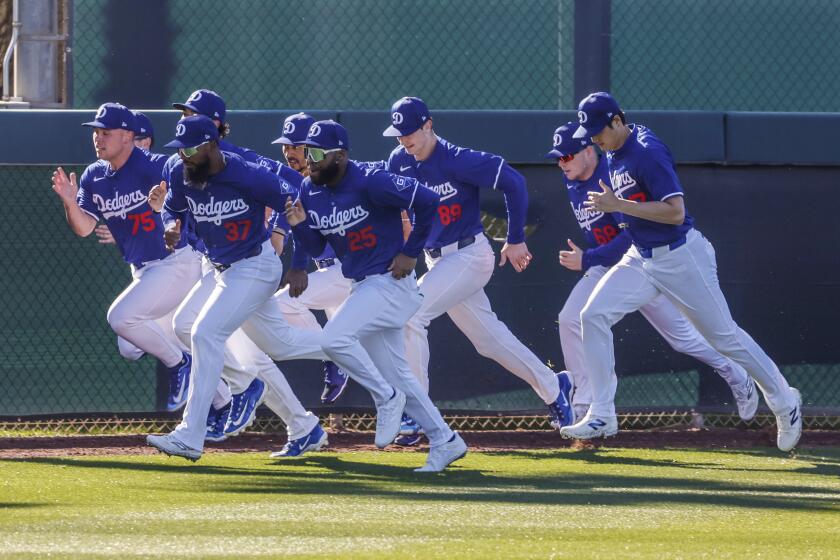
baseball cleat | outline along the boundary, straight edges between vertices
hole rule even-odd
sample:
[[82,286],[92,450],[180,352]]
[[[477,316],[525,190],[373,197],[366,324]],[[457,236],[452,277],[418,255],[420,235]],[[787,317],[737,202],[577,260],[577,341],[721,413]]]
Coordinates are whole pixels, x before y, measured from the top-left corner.
[[266,391],[265,383],[258,378],[254,378],[250,384],[243,392],[232,395],[231,410],[224,427],[224,433],[228,436],[235,436],[242,432],[254,422],[256,415],[257,408],[261,405],[265,397]]
[[575,412],[571,402],[571,395],[573,391],[573,384],[568,371],[563,371],[556,374],[557,381],[559,386],[559,394],[556,400],[548,405],[551,426],[558,430],[566,426],[572,426],[575,422]]
[[164,435],[148,435],[146,439],[147,445],[151,446],[164,453],[170,456],[178,456],[195,462],[201,457],[202,451],[190,447],[177,439],[172,433]]
[[182,362],[174,367],[170,368],[169,391],[166,408],[167,412],[174,412],[180,410],[186,403],[190,381],[190,376],[192,360],[190,353],[183,352]]
[[423,439],[423,434],[419,433],[412,435],[400,435],[392,442],[396,445],[404,447],[413,447],[418,445]]
[[424,431],[414,419],[407,415],[408,414],[403,413],[399,431],[399,434],[405,436],[415,436],[419,434],[424,434]]
[[578,423],[571,426],[567,426],[560,429],[560,433],[564,438],[581,439],[591,439],[601,437],[607,437],[615,435],[618,431],[618,424],[616,416],[605,417],[592,415],[590,410]]
[[322,429],[320,425],[316,425],[310,433],[303,437],[288,441],[280,451],[271,453],[269,458],[274,458],[297,457],[309,451],[317,451],[328,444],[328,437],[326,432]]
[[229,436],[223,431],[231,410],[231,402],[220,409],[216,409],[211,405],[207,420],[207,426],[206,430],[205,441],[214,442],[220,442],[225,440]]
[[800,392],[794,388],[790,389],[796,401],[795,406],[790,410],[776,415],[777,425],[777,447],[782,451],[791,451],[797,444],[801,436],[802,430],[802,425],[801,406],[802,400]]
[[742,384],[730,386],[735,400],[740,418],[744,421],[749,421],[753,419],[757,411],[759,403],[759,395],[754,380],[750,377]]
[[466,444],[459,434],[454,432],[452,438],[444,444],[438,445],[431,448],[425,464],[421,467],[414,470],[414,472],[441,472],[449,465],[465,456],[468,449]]
[[394,393],[389,401],[377,407],[377,417],[376,426],[375,445],[381,449],[392,443],[399,433],[401,422],[402,413],[404,409],[406,400],[405,394],[394,387]]
[[350,377],[334,363],[330,361],[323,361],[323,368],[325,376],[324,381],[325,385],[321,397],[322,404],[332,404],[340,397],[347,385]]

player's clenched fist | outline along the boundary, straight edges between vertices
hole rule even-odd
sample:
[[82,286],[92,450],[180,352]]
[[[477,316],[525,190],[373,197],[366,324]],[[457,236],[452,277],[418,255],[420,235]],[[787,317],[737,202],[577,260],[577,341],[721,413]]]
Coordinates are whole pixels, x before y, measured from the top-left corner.
[[576,271],[582,270],[582,261],[583,251],[568,238],[567,242],[572,251],[563,250],[559,252],[559,263],[568,269]]
[[305,221],[306,219],[306,213],[299,198],[292,203],[291,197],[287,197],[285,205],[285,216],[290,226],[295,226]]
[[167,186],[166,181],[161,181],[160,184],[154,186],[150,191],[148,197],[148,202],[149,204],[155,212],[161,212],[163,207],[167,192]]
[[75,200],[79,189],[78,188],[75,173],[70,173],[69,179],[62,167],[58,167],[52,176],[52,188],[64,203],[69,204],[75,204]]
[[181,222],[179,218],[175,222],[167,225],[164,234],[164,239],[168,250],[173,251],[180,240],[181,236]]

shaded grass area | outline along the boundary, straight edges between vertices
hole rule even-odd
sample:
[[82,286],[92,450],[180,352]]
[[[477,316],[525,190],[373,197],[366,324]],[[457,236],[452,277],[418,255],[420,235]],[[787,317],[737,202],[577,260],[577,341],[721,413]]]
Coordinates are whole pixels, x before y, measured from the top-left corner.
[[250,557],[355,558],[611,558],[679,558],[833,558],[840,547],[840,449],[801,450],[794,458],[769,450],[726,451],[660,450],[601,448],[596,450],[526,451],[470,454],[447,473],[423,476],[410,470],[424,462],[422,453],[317,453],[278,463],[261,454],[209,454],[193,465],[174,458],[140,456],[16,459],[0,460],[0,557],[100,558],[182,556],[196,558]]

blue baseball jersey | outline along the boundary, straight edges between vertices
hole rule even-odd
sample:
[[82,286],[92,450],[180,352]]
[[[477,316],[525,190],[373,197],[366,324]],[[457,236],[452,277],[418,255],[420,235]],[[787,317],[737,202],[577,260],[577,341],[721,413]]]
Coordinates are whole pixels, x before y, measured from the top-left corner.
[[585,181],[571,180],[566,180],[567,191],[573,212],[589,246],[583,253],[582,260],[582,269],[586,270],[593,266],[603,266],[610,267],[617,263],[632,243],[628,232],[619,225],[623,222],[624,216],[619,213],[605,213],[589,207],[584,204],[588,199],[588,192],[599,190],[599,178],[609,185],[609,175],[607,163],[605,158],[600,158],[598,164],[591,177]]
[[218,142],[219,149],[225,152],[233,153],[238,155],[246,161],[253,163],[259,163],[262,156],[253,150],[235,145],[224,140],[220,139]]
[[[370,275],[385,273],[396,255],[400,252],[415,259],[422,249],[431,230],[439,199],[438,195],[414,179],[395,175],[381,170],[367,169],[350,162],[342,180],[335,188],[313,184],[308,177],[304,181],[299,195],[308,218],[293,228],[295,236],[309,254],[321,255],[327,242],[342,261],[342,272],[345,277],[358,280]],[[403,239],[401,209],[414,209],[415,227],[407,241]],[[305,259],[295,252],[295,268],[305,268]]]
[[195,233],[204,243],[206,256],[215,264],[231,264],[252,254],[269,236],[265,223],[265,208],[283,209],[287,196],[296,196],[294,187],[273,173],[230,152],[222,152],[226,163],[225,167],[218,173],[210,177],[203,188],[196,188],[186,183],[183,173],[183,162],[179,160],[164,169],[164,175],[170,187],[163,207],[170,214],[183,220],[189,215],[195,222]]
[[388,170],[392,173],[417,179],[440,196],[438,214],[425,248],[439,248],[484,231],[480,219],[479,192],[481,188],[502,190],[506,199],[508,224],[507,242],[520,243],[525,241],[524,229],[528,204],[527,187],[523,176],[508,165],[501,156],[459,147],[439,138],[430,157],[423,161],[418,161],[401,146],[393,150],[388,161]]
[[[165,258],[169,253],[164,242],[162,217],[151,209],[147,201],[148,193],[153,186],[160,183],[166,156],[150,153],[135,147],[125,164],[115,172],[107,161],[100,160],[88,166],[80,177],[77,201],[82,210],[97,220],[105,221],[125,261],[140,268],[145,263]],[[184,246],[183,237],[178,247]]]
[[[674,196],[683,196],[683,190],[676,173],[675,165],[670,151],[665,144],[644,126],[631,124],[631,133],[622,147],[615,151],[607,152],[610,180],[613,191],[619,198],[641,202],[656,201],[664,201]],[[627,215],[624,216],[633,244],[646,249],[669,244],[681,238],[692,228],[693,218],[686,213],[684,222],[680,225],[659,223]]]

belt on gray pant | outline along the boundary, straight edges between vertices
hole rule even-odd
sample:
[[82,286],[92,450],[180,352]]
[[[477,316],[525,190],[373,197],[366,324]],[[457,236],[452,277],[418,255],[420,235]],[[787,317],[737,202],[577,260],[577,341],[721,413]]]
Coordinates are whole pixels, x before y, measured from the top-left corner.
[[[460,249],[464,248],[472,244],[476,241],[476,236],[470,236],[462,239],[457,242],[457,248]],[[426,253],[432,258],[440,258],[442,254],[442,248],[435,248],[433,249],[426,249]]]
[[[667,245],[669,250],[674,250],[684,245],[687,241],[686,235],[682,237],[671,243]],[[654,248],[649,249],[643,248],[637,246],[637,249],[642,257],[647,258],[652,258],[653,254]]]
[[229,268],[234,264],[240,260],[242,260],[260,255],[262,251],[262,243],[253,249],[247,254],[233,263],[227,264],[215,263],[211,261],[211,264],[215,267],[218,272],[223,272]]
[[315,265],[319,270],[327,268],[334,265],[337,259],[334,258],[327,258],[325,259],[315,260]]

